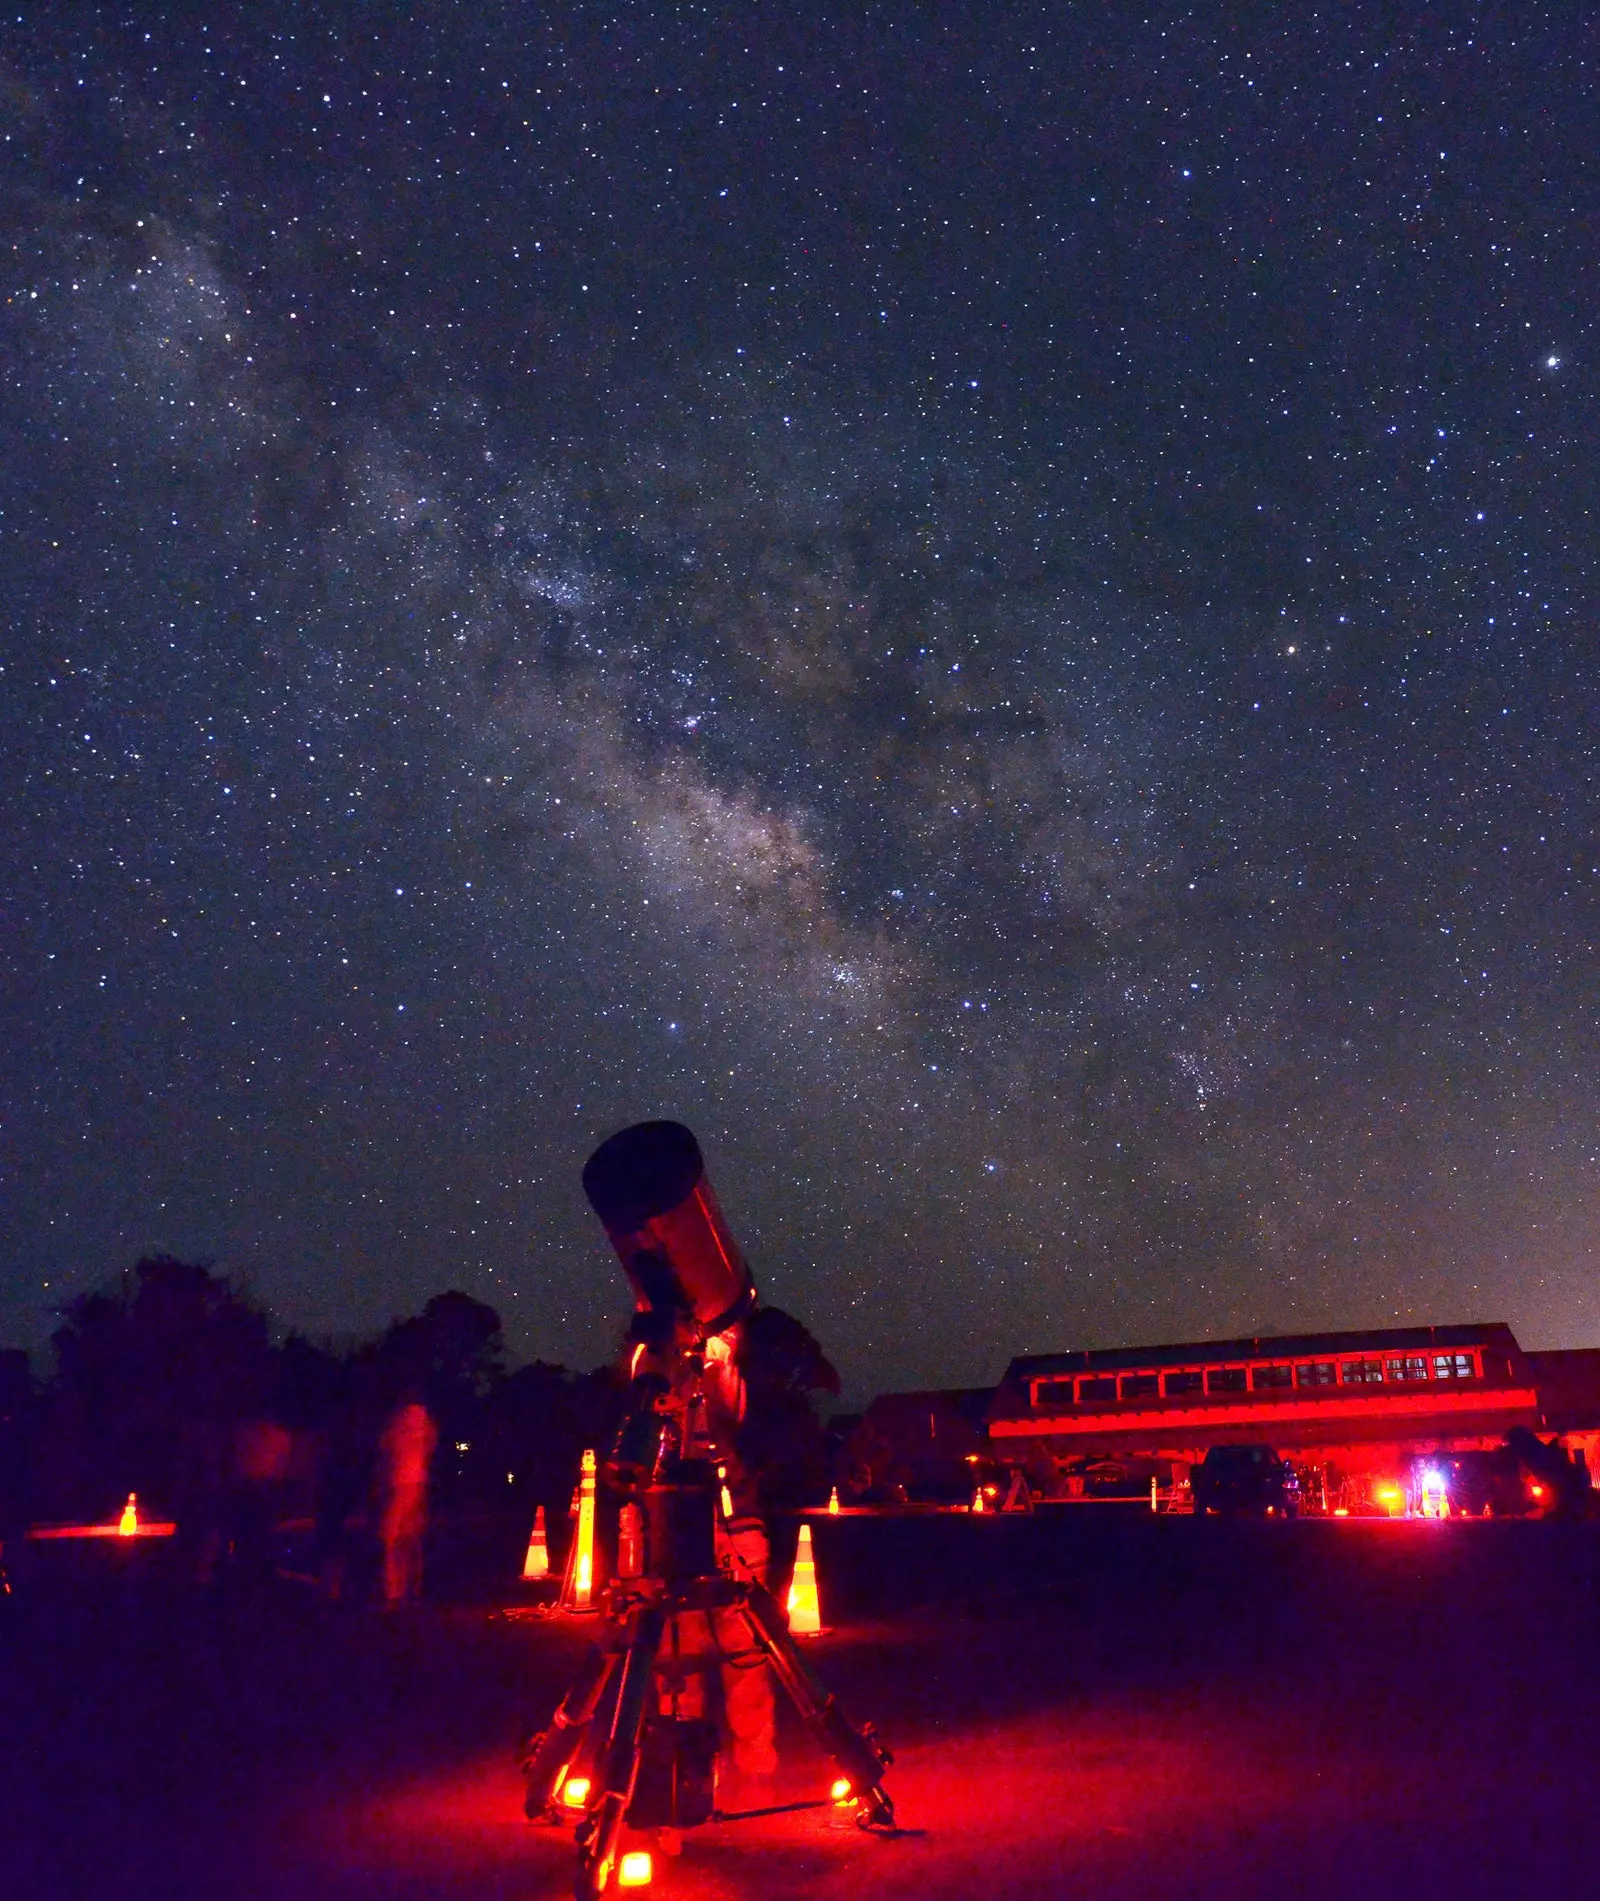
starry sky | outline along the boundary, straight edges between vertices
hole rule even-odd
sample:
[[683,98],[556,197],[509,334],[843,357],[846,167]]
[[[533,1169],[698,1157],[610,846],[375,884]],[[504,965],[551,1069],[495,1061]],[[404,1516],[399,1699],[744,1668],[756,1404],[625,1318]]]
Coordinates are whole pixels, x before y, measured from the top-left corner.
[[1272,1331],[1505,1317],[1529,1346],[1600,1343],[1597,282],[1596,29],[1581,10],[897,5],[318,6],[12,6],[0,39],[0,1340],[41,1347],[61,1304],[157,1247],[214,1262],[313,1335],[365,1332],[454,1285],[500,1309],[513,1353],[592,1365],[614,1341],[628,1298],[578,1184],[594,1142],[647,1115],[689,1121],[766,1294],[808,1320],[853,1394],[996,1379],[1012,1353]]

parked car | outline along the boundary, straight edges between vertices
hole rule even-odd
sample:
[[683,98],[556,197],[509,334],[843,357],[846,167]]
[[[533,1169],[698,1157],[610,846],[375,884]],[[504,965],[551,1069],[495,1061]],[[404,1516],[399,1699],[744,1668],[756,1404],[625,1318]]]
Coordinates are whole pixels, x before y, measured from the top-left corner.
[[1271,1448],[1258,1445],[1224,1445],[1212,1447],[1191,1475],[1195,1510],[1201,1513],[1290,1517],[1299,1514],[1299,1484],[1292,1470]]

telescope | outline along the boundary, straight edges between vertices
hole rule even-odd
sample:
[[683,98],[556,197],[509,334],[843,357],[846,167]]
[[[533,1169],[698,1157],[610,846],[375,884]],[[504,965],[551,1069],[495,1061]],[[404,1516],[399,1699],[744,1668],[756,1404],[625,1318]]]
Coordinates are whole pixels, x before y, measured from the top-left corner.
[[583,1168],[583,1189],[620,1259],[636,1300],[630,1338],[631,1406],[600,1471],[607,1485],[643,1509],[643,1561],[638,1575],[613,1577],[602,1598],[603,1629],[593,1653],[550,1720],[524,1752],[525,1811],[531,1820],[577,1821],[577,1901],[595,1901],[615,1879],[628,1886],[649,1880],[649,1850],[625,1845],[710,1822],[742,1819],[715,1804],[721,1737],[713,1721],[678,1716],[673,1681],[686,1618],[735,1627],[742,1646],[763,1657],[837,1774],[826,1802],[784,1808],[839,1805],[866,1829],[893,1830],[895,1809],[881,1781],[890,1758],[868,1725],[854,1725],[803,1659],[775,1597],[737,1558],[718,1462],[733,1457],[732,1431],[738,1417],[737,1326],[755,1305],[755,1280],[716,1200],[695,1135],[676,1121],[650,1121],[628,1127],[601,1144]]
[[654,1121],[634,1125],[609,1138],[593,1153],[583,1171],[583,1187],[629,1278],[637,1300],[636,1339],[675,1325],[687,1325],[701,1341],[725,1332],[751,1309],[756,1296],[751,1271],[729,1229],[706,1173],[699,1145],[691,1131],[674,1121]]
[[[650,1529],[659,1562],[682,1573],[682,1553],[669,1557],[672,1527],[702,1521],[693,1565],[707,1566],[712,1524],[704,1513],[669,1511],[665,1487],[671,1462],[672,1492],[710,1480],[709,1459],[691,1460],[692,1447],[716,1457],[718,1440],[736,1423],[738,1390],[730,1332],[755,1304],[754,1281],[709,1183],[697,1141],[687,1127],[659,1120],[629,1127],[600,1146],[583,1170],[584,1191],[613,1244],[633,1290],[636,1306],[630,1329],[631,1406],[603,1468],[611,1486],[625,1495],[645,1494],[653,1510]],[[720,1419],[712,1419],[719,1388],[723,1399]]]

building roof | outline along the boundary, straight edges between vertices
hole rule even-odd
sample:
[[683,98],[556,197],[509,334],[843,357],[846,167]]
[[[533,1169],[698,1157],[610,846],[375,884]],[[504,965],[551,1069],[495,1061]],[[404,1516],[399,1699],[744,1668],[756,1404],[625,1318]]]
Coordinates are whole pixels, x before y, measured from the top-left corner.
[[1505,1433],[1509,1426],[1540,1423],[1533,1368],[1506,1323],[1356,1330],[1023,1356],[1013,1360],[989,1407],[989,1431],[995,1440],[1195,1446],[1267,1433],[1299,1446],[1328,1439]]
[[1058,1374],[1168,1369],[1325,1355],[1441,1350],[1491,1345],[1519,1358],[1522,1352],[1509,1325],[1499,1322],[1471,1325],[1365,1330],[1192,1342],[1144,1347],[1078,1350],[1055,1354],[1019,1356],[1011,1361],[1001,1386]]

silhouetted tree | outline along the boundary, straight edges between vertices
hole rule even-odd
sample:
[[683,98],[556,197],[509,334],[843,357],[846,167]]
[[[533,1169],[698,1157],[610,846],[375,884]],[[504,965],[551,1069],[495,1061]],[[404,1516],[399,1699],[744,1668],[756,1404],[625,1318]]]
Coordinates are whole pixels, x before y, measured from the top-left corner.
[[141,1259],[118,1291],[84,1294],[67,1308],[53,1337],[57,1366],[51,1394],[52,1436],[58,1460],[57,1476],[74,1508],[101,1512],[133,1489],[159,1508],[178,1510],[190,1496],[216,1484],[230,1454],[233,1428],[262,1410],[273,1380],[267,1318],[207,1267],[160,1255]]
[[426,1404],[440,1432],[434,1464],[435,1484],[441,1501],[460,1500],[469,1495],[494,1497],[495,1466],[488,1437],[488,1402],[502,1378],[504,1347],[500,1317],[493,1308],[455,1289],[429,1299],[421,1315],[392,1323],[366,1357],[390,1406],[410,1395]]
[[328,1348],[319,1346],[297,1331],[291,1331],[275,1351],[272,1379],[274,1415],[290,1428],[302,1431],[327,1431],[350,1404],[352,1378],[349,1360]]
[[500,1317],[493,1308],[457,1290],[430,1298],[420,1315],[392,1323],[373,1349],[371,1357],[386,1385],[397,1396],[402,1390],[417,1390],[431,1403],[450,1408],[484,1401],[503,1372],[503,1337]]

